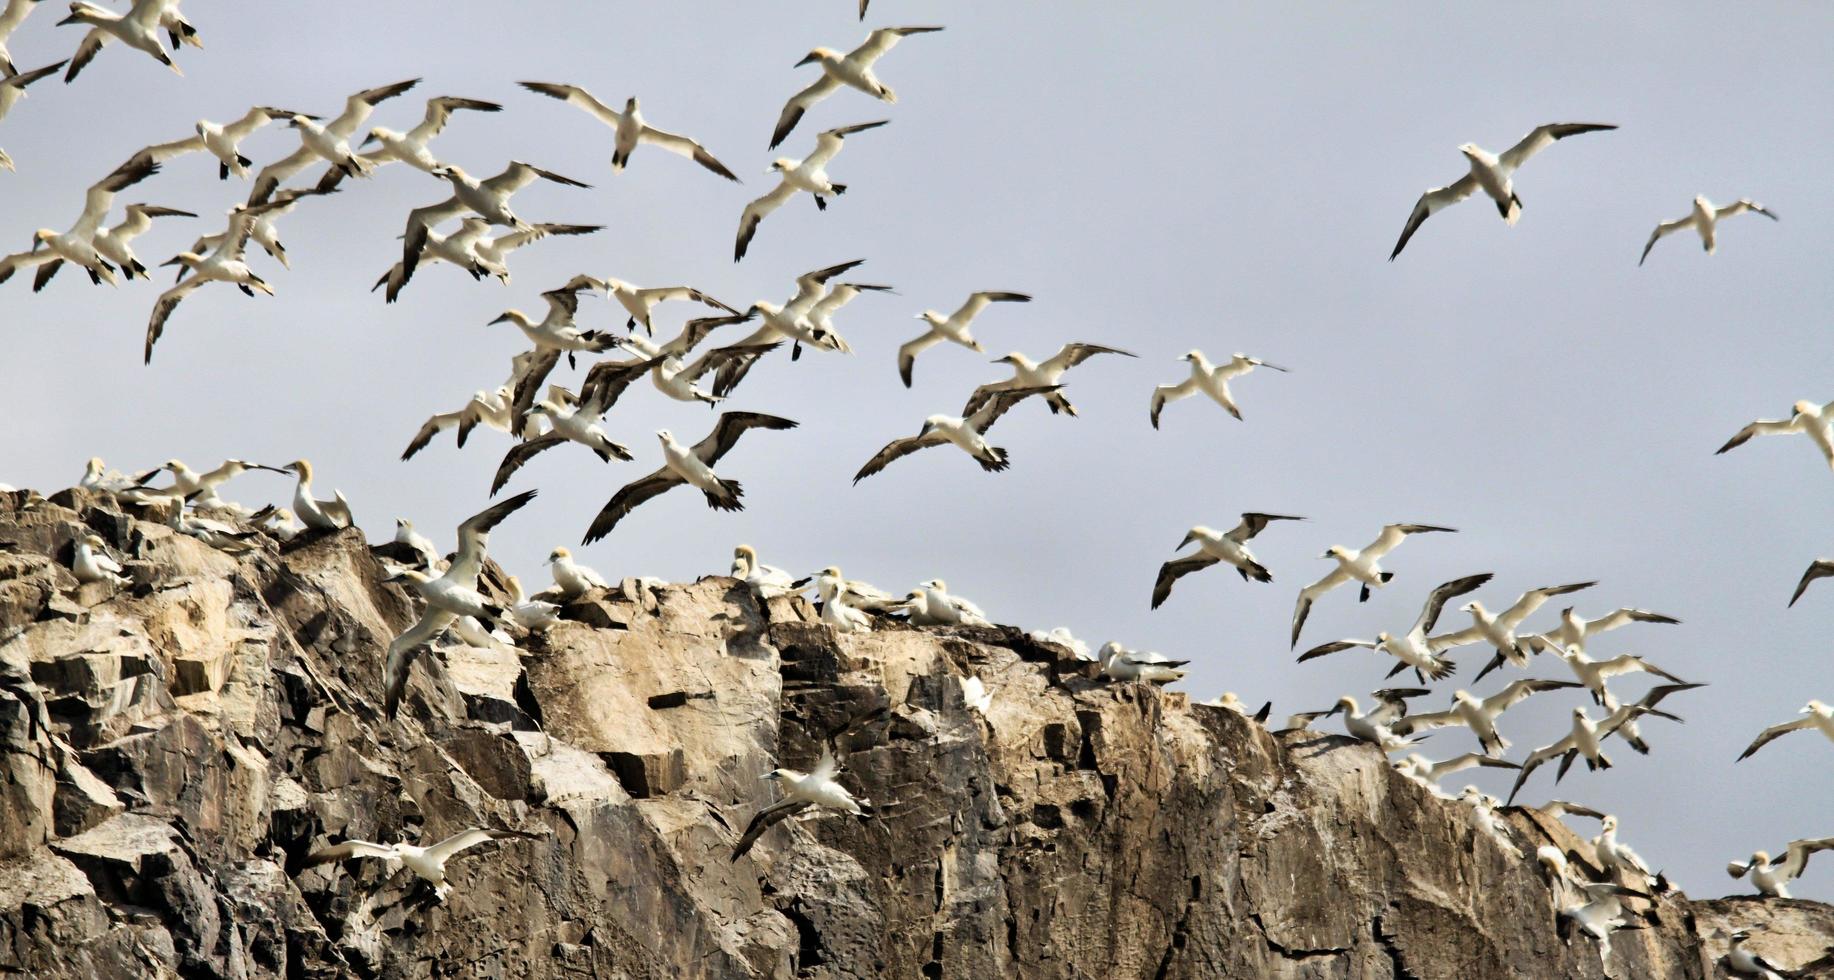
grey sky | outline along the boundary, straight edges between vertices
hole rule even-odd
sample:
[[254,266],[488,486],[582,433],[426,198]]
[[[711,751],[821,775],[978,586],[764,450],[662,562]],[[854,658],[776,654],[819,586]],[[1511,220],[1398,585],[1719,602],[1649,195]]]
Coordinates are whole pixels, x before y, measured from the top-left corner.
[[[373,119],[403,129],[433,94],[496,99],[508,112],[456,117],[434,153],[483,174],[516,157],[596,185],[587,191],[538,184],[515,202],[527,219],[606,224],[597,237],[543,242],[515,255],[510,288],[425,266],[395,307],[366,290],[395,259],[405,211],[443,197],[442,184],[397,164],[284,222],[294,270],[256,260],[280,295],[253,299],[213,285],[180,306],[148,369],[139,354],[155,287],[93,288],[69,270],[38,297],[21,278],[1,288],[0,480],[50,490],[73,482],[92,453],[119,467],[309,456],[379,540],[403,514],[448,546],[455,522],[480,508],[506,439],[487,432],[461,454],[446,437],[407,465],[395,459],[422,420],[500,382],[521,335],[484,322],[583,271],[647,284],[693,283],[736,305],[787,296],[797,272],[865,256],[858,279],[895,284],[900,296],[859,298],[838,321],[858,354],[773,358],[755,369],[731,405],[800,419],[799,431],[752,433],[720,466],[747,488],[745,513],[716,515],[685,491],[649,504],[582,558],[607,573],[687,577],[724,570],[738,541],[798,573],[831,563],[892,590],[938,575],[1003,621],[1192,657],[1194,697],[1232,689],[1283,714],[1375,687],[1387,665],[1357,652],[1295,666],[1285,640],[1296,589],[1323,572],[1326,545],[1361,546],[1388,520],[1448,523],[1463,533],[1411,540],[1392,556],[1395,584],[1361,607],[1347,589],[1320,601],[1302,643],[1406,627],[1431,585],[1478,570],[1497,573],[1480,598],[1497,607],[1529,587],[1598,578],[1581,611],[1639,605],[1682,617],[1682,627],[1631,627],[1593,644],[1594,655],[1633,651],[1712,688],[1670,702],[1689,724],[1646,723],[1652,757],[1613,744],[1614,772],[1537,773],[1523,800],[1559,795],[1616,810],[1628,840],[1698,896],[1726,892],[1725,860],[1834,831],[1834,746],[1797,734],[1734,768],[1732,760],[1759,729],[1834,691],[1826,643],[1834,586],[1783,608],[1805,563],[1825,554],[1834,482],[1806,442],[1765,439],[1719,459],[1711,451],[1747,420],[1834,397],[1829,183],[1834,8],[1804,4],[1301,5],[915,3],[879,0],[863,27],[850,0],[763,4],[324,4],[321,18],[197,0],[185,6],[209,47],[180,53],[186,79],[113,45],[71,86],[44,82],[0,126],[19,173],[0,175],[0,241],[24,249],[35,226],[68,227],[91,183],[143,145],[184,137],[197,117],[226,121],[256,102],[334,114],[349,92],[418,75],[427,80]],[[830,171],[853,189],[823,214],[800,198],[767,219],[742,266],[729,261],[739,211],[768,187],[766,142],[783,100],[815,76],[790,66],[814,45],[851,49],[872,25],[945,23],[947,32],[906,39],[878,67],[901,101],[888,107],[846,90],[814,109],[780,150],[801,157],[821,128],[885,117],[893,125],[850,139]],[[543,490],[493,541],[498,558],[533,580],[549,547],[576,542],[605,498],[657,464],[656,428],[697,440],[714,418],[640,385],[606,424],[639,461],[607,465],[565,446],[528,465],[512,486]],[[991,477],[951,450],[917,455],[854,488],[849,477],[877,448],[1006,371],[985,361],[1014,348],[1041,357],[1070,339],[1126,346],[1141,359],[1097,358],[1070,378],[1080,420],[1024,405],[994,430],[1014,468]],[[1433,217],[1394,265],[1384,261],[1418,193],[1461,175],[1460,142],[1500,149],[1547,121],[1618,122],[1622,130],[1565,140],[1523,169],[1518,227],[1479,200]],[[1249,508],[1310,516],[1255,542],[1276,583],[1247,585],[1223,569],[1187,578],[1159,612],[1146,607],[1155,570],[1191,523],[1225,526]],[[638,93],[653,123],[697,137],[746,181],[736,187],[653,147],[612,175],[611,132],[572,108],[516,89],[519,78],[581,83],[610,103]],[[136,245],[149,266],[214,230],[248,185],[216,182],[214,161],[193,155],[122,196],[211,215],[163,222]],[[1146,421],[1151,386],[1178,379],[1191,346],[1220,357],[1238,349],[1294,368],[1237,382],[1245,423],[1198,399],[1170,406],[1159,434]],[[973,289],[1028,290],[1036,302],[991,308],[975,326],[989,354],[939,346],[919,359],[914,391],[898,386],[893,354],[926,306],[948,311]],[[1711,258],[1685,233],[1635,261],[1654,223],[1684,215],[1694,194],[1762,200],[1784,219],[1729,221]],[[81,37],[48,1],[9,44],[22,69],[65,58]],[[1513,758],[1562,734],[1573,699],[1552,694],[1507,715]],[[227,493],[251,504],[291,495],[283,478],[255,473]],[[297,145],[277,127],[244,146],[262,164]],[[583,325],[622,326],[615,306],[587,302]],[[1834,871],[1822,868],[1797,893],[1834,898]],[[1427,744],[1436,757],[1473,747],[1456,729]],[[1466,651],[1459,678],[1468,680],[1486,656]]]

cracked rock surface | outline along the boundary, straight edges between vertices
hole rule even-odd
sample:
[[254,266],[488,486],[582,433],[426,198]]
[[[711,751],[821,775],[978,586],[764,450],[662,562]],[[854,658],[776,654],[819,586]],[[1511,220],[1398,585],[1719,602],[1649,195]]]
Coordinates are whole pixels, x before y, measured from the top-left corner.
[[[760,603],[728,577],[650,591],[629,584],[572,602],[564,623],[509,650],[449,646],[416,660],[398,722],[381,717],[382,653],[416,608],[353,529],[231,558],[77,490],[48,500],[0,493],[0,971],[40,977],[773,977],[1714,978],[1730,931],[1753,928],[1752,947],[1785,967],[1834,976],[1834,908],[1801,900],[1661,898],[1649,927],[1617,933],[1606,964],[1589,938],[1561,939],[1533,849],[1577,842],[1559,823],[1525,810],[1508,814],[1519,858],[1471,824],[1465,810],[1392,773],[1376,750],[1334,735],[1269,732],[1239,715],[1145,686],[1105,684],[1067,651],[1008,628],[917,629],[886,620],[873,634],[836,636],[800,598]],[[739,832],[771,793],[764,771],[813,765],[823,732],[879,706],[889,718],[852,740],[845,783],[876,806],[872,819],[832,815],[780,823],[737,863],[727,857]],[[539,833],[466,851],[449,863],[450,898],[373,860],[303,868],[306,853],[342,837],[425,842],[476,825]],[[124,559],[132,584],[78,586],[66,567],[71,537],[86,527]],[[986,717],[964,706],[958,678],[978,675],[994,699]]]

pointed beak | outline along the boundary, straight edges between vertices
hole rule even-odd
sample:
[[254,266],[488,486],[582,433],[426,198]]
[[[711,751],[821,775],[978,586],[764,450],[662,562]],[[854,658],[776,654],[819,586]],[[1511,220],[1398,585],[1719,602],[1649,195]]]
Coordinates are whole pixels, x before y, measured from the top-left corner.
[[161,267],[182,265],[183,263],[182,259],[175,257],[159,264]]
[[55,26],[63,26],[79,22],[77,17],[74,13],[57,22]]
[[1264,361],[1258,361],[1259,365],[1263,367],[1285,373],[1289,372],[1289,368]]
[[360,144],[361,147],[366,147],[376,142],[378,139],[377,135],[372,130]]
[[489,322],[485,325],[493,325],[510,321],[509,315],[505,314]]
[[817,55],[811,53],[796,63],[793,67],[802,67],[814,63],[819,60]]

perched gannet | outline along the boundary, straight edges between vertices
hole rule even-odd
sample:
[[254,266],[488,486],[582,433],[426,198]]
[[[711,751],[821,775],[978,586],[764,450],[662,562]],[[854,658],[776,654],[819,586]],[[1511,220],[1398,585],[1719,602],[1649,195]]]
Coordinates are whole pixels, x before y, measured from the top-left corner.
[[1789,842],[1780,861],[1773,861],[1769,852],[1760,850],[1753,853],[1748,863],[1731,862],[1727,867],[1728,873],[1735,879],[1750,875],[1750,880],[1764,897],[1789,898],[1788,884],[1803,874],[1812,853],[1834,849],[1834,837],[1816,839],[1802,839]]
[[1495,203],[1506,224],[1514,226],[1523,205],[1514,189],[1513,176],[1520,166],[1531,157],[1560,139],[1577,134],[1616,129],[1616,125],[1587,123],[1557,123],[1538,126],[1513,146],[1494,156],[1471,142],[1457,147],[1467,160],[1471,171],[1451,184],[1426,191],[1416,204],[1390,256],[1390,261],[1397,257],[1421,224],[1434,213],[1466,199],[1481,188]]
[[298,478],[292,508],[309,530],[320,531],[333,531],[352,526],[353,520],[348,503],[340,491],[335,491],[331,500],[320,500],[313,497],[312,490],[313,469],[310,462],[302,458],[286,465],[283,469],[294,472]]
[[811,807],[829,808],[864,817],[871,813],[871,803],[863,797],[857,798],[836,780],[843,766],[839,760],[842,753],[839,743],[845,737],[886,716],[888,710],[882,707],[854,716],[826,734],[821,755],[815,767],[807,774],[791,769],[778,767],[763,777],[780,785],[784,794],[781,799],[759,810],[748,824],[733,850],[731,860],[735,861],[749,851],[755,842],[775,824]]
[[159,169],[157,165],[129,160],[86,190],[84,210],[67,232],[61,233],[49,228],[40,228],[33,234],[33,245],[29,251],[0,257],[0,282],[6,282],[18,269],[65,261],[85,268],[93,283],[115,284],[112,266],[98,253],[95,238],[112,207],[117,193],[153,174]]
[[445,166],[434,171],[432,175],[448,182],[453,188],[453,194],[440,202],[409,211],[403,238],[402,279],[403,285],[412,278],[432,227],[444,221],[461,216],[468,210],[492,224],[527,232],[532,227],[516,216],[509,206],[510,199],[519,191],[538,179],[580,188],[589,188],[588,184],[518,161],[512,161],[501,174],[479,181],[456,166]]
[[755,548],[744,543],[735,548],[730,575],[746,584],[763,600],[797,593],[809,584],[809,578],[796,579],[788,572],[778,567],[760,563]]
[[[14,73],[10,63],[0,64],[0,119],[4,119],[13,106],[26,95],[25,90],[27,86],[55,74],[65,63],[61,61],[54,64],[30,71]],[[27,11],[37,0],[15,0],[4,12],[0,12],[0,62],[4,62],[5,17],[12,13],[12,7],[24,5]],[[4,151],[0,149],[0,167],[10,171],[15,169],[14,162]]]
[[839,90],[843,85],[854,88],[886,103],[896,103],[896,96],[892,89],[879,81],[871,67],[904,36],[944,30],[939,26],[915,26],[877,29],[858,47],[846,54],[824,47],[813,48],[795,67],[818,63],[822,69],[822,76],[792,97],[785,106],[775,127],[769,148],[775,149],[797,125],[807,109]]
[[533,631],[546,629],[559,622],[560,606],[556,603],[528,598],[517,576],[511,574],[506,580],[509,601],[507,607],[515,621],[524,628]]
[[802,159],[776,158],[765,173],[780,175],[778,186],[748,203],[742,213],[735,242],[734,261],[742,261],[761,221],[800,192],[810,192],[819,210],[826,210],[828,197],[844,194],[848,185],[833,182],[825,170],[826,165],[840,152],[845,136],[886,125],[889,119],[833,128],[819,134],[815,149]]
[[1356,699],[1348,695],[1342,696],[1331,710],[1305,717],[1308,723],[1315,717],[1326,717],[1340,713],[1344,714],[1346,731],[1354,738],[1375,744],[1386,753],[1402,751],[1416,744],[1415,740],[1400,737],[1393,729],[1394,725],[1405,718],[1408,708],[1407,699],[1431,694],[1427,689],[1385,689],[1374,692],[1375,706],[1367,713],[1362,712]]
[[1032,395],[1058,390],[1053,387],[1041,389],[1014,389],[998,392],[974,413],[966,417],[932,415],[927,417],[917,435],[890,441],[866,462],[853,479],[854,484],[883,470],[893,461],[933,446],[953,445],[970,455],[988,472],[1001,472],[1009,467],[1008,452],[987,442],[985,434],[999,418],[1015,404]]
[[1102,675],[1112,680],[1158,684],[1166,684],[1182,679],[1187,672],[1183,668],[1191,661],[1165,658],[1161,655],[1128,650],[1117,642],[1111,641],[1103,645],[1098,654]]
[[1823,578],[1834,576],[1834,562],[1826,559],[1817,559],[1808,566],[1801,578],[1788,604],[1791,608],[1802,597],[1811,582]]
[[78,482],[78,487],[87,490],[113,493],[140,487],[160,472],[158,468],[136,475],[125,474],[117,470],[106,469],[101,457],[92,457],[86,462],[84,475]]
[[1829,464],[1834,469],[1834,401],[1824,405],[1801,399],[1794,404],[1789,418],[1782,420],[1757,420],[1745,426],[1717,450],[1715,454],[1722,454],[1742,445],[1756,435],[1806,434],[1815,444]]
[[1685,683],[1678,677],[1652,664],[1635,654],[1624,654],[1605,660],[1594,660],[1576,646],[1555,646],[1554,651],[1570,669],[1574,675],[1592,694],[1595,702],[1608,710],[1617,710],[1618,701],[1607,688],[1605,679],[1634,672],[1644,672],[1680,684]]
[[256,221],[266,209],[284,205],[276,201],[251,207],[244,205],[232,210],[227,228],[213,250],[206,255],[191,251],[182,252],[161,265],[184,265],[193,274],[162,293],[156,301],[147,326],[143,358],[148,364],[154,346],[162,335],[168,319],[183,299],[198,288],[210,282],[231,283],[247,295],[253,296],[256,291],[272,296],[274,289],[252,270],[245,260],[246,246]]
[[74,544],[71,569],[79,583],[106,582],[116,585],[127,584],[129,580],[124,574],[124,568],[107,553],[105,541],[98,534],[86,533],[79,537]]
[[416,530],[411,520],[399,517],[395,520],[396,530],[393,541],[411,548],[419,557],[421,566],[436,571],[443,571],[444,562],[437,547],[431,539]]
[[800,423],[784,418],[759,413],[727,412],[721,415],[712,432],[693,446],[685,446],[676,441],[668,429],[658,430],[664,458],[663,466],[650,474],[621,488],[596,515],[584,536],[585,544],[604,538],[627,514],[643,503],[677,486],[690,485],[701,491],[710,509],[734,511],[743,510],[742,487],[738,482],[719,477],[712,468],[736,443],[743,434],[753,428],[780,430],[795,428]]
[[287,508],[270,505],[250,516],[250,523],[273,536],[278,540],[284,543],[292,540],[306,529],[299,523],[293,511]]
[[[1588,770],[1609,769],[1613,765],[1602,749],[1605,739],[1622,724],[1643,713],[1657,714],[1679,722],[1679,718],[1642,705],[1627,705],[1600,721],[1594,722],[1583,707],[1573,708],[1572,732],[1553,743],[1534,750],[1526,759],[1508,798],[1511,803],[1528,778],[1543,763],[1558,756],[1562,760],[1555,779],[1557,784],[1575,759],[1584,756]],[[1575,686],[1568,682],[1542,682]]]
[[1076,637],[1068,627],[1060,626],[1047,630],[1033,630],[1028,633],[1028,637],[1034,642],[1058,645],[1072,653],[1078,660],[1094,662],[1098,659],[1090,650],[1088,644]]
[[[286,248],[279,239],[278,220],[293,211],[299,202],[307,198],[334,192],[315,189],[291,189],[275,193],[266,204],[260,206],[254,221],[248,231],[248,238],[260,245],[266,253],[281,263],[282,267],[290,269],[290,262]],[[201,254],[221,245],[229,233],[225,232],[199,237],[190,250]],[[177,277],[180,282],[190,270],[181,268]]]
[[[1057,353],[1041,362],[1033,362],[1022,353],[1015,351],[992,361],[1009,365],[1013,371],[1013,378],[978,386],[970,396],[963,410],[964,415],[971,414],[996,391],[1018,388],[1048,387],[1058,385],[1067,371],[1096,355],[1105,353],[1133,357],[1138,356],[1121,349],[1086,343],[1070,343],[1061,347]],[[1053,414],[1062,413],[1075,417],[1077,410],[1059,391],[1046,396],[1045,400]]]
[[1253,713],[1249,712],[1247,705],[1240,701],[1239,696],[1233,691],[1225,691],[1220,696],[1200,703],[1206,705],[1225,709],[1264,725],[1271,711],[1271,701],[1264,702],[1263,706]]
[[387,845],[352,839],[312,852],[304,862],[307,867],[354,858],[373,857],[392,862],[398,861],[433,886],[437,898],[443,902],[449,895],[452,887],[446,880],[446,864],[455,854],[480,844],[495,840],[520,839],[539,839],[542,835],[518,831],[476,828],[463,831],[426,848],[403,842]]
[[[391,162],[400,162],[430,174],[445,165],[428,150],[431,140],[442,132],[454,111],[465,110],[495,113],[503,109],[499,103],[460,97],[442,96],[427,100],[423,121],[405,133],[382,127],[372,127],[360,145],[380,144],[378,149],[356,154],[357,159],[371,170]],[[336,188],[349,171],[345,166],[334,163],[320,179],[317,188],[323,192]]]
[[1398,735],[1411,735],[1420,731],[1452,726],[1462,726],[1471,730],[1487,757],[1498,758],[1511,743],[1497,732],[1496,722],[1505,711],[1536,693],[1580,687],[1576,682],[1533,679],[1523,679],[1511,683],[1496,694],[1480,700],[1463,689],[1455,691],[1451,707],[1443,711],[1411,715],[1394,722],[1393,729]]
[[297,116],[315,117],[289,110],[264,106],[255,106],[233,123],[221,124],[202,119],[194,125],[194,135],[183,139],[146,147],[134,158],[157,163],[192,152],[207,152],[219,161],[219,180],[226,180],[230,173],[247,180],[252,161],[240,152],[240,143],[271,122],[290,119]]
[[964,703],[966,707],[985,716],[991,710],[992,700],[991,693],[987,691],[984,682],[977,676],[969,675],[957,678],[959,683]]
[[[809,316],[829,292],[828,282],[864,263],[865,259],[857,259],[804,273],[797,277],[797,293],[781,306],[765,300],[757,300],[748,308],[748,314],[761,317],[760,326],[733,347],[751,347],[772,344],[785,340],[793,342],[792,359],[799,357],[802,343],[821,349],[850,353],[851,349],[843,339],[816,326]],[[746,375],[761,354],[728,360],[717,371],[712,389],[714,396],[726,397]]]
[[1727,951],[1722,961],[1731,973],[1742,976],[1751,976],[1766,980],[1783,980],[1787,971],[1744,945],[1752,936],[1749,930],[1741,929],[1731,935]]
[[569,549],[565,547],[555,547],[547,560],[555,584],[563,599],[573,599],[593,589],[605,589],[610,587],[606,579],[592,568],[575,562]]
[[858,609],[865,611],[887,613],[903,608],[906,600],[885,592],[863,581],[845,579],[838,566],[830,565],[808,577],[805,582],[812,584],[821,603],[831,602],[837,594],[846,593],[849,604]]
[[1530,650],[1516,632],[1523,622],[1553,596],[1568,594],[1595,586],[1597,582],[1583,582],[1531,590],[1524,593],[1506,610],[1493,614],[1478,600],[1472,600],[1460,607],[1460,611],[1469,614],[1474,622],[1471,627],[1436,638],[1445,650],[1480,642],[1490,644],[1496,652],[1491,664],[1478,674],[1479,679],[1506,661],[1520,667],[1528,666]]
[[1384,526],[1378,537],[1363,549],[1353,550],[1333,545],[1322,557],[1334,560],[1337,566],[1324,577],[1302,589],[1297,600],[1291,628],[1291,644],[1296,647],[1297,639],[1313,604],[1317,598],[1341,585],[1354,580],[1362,584],[1359,601],[1366,601],[1372,588],[1379,588],[1393,579],[1393,573],[1380,568],[1380,560],[1411,534],[1435,532],[1456,533],[1454,528],[1420,524],[1390,524]]
[[177,6],[170,0],[135,0],[126,14],[120,14],[84,0],[72,0],[69,14],[57,25],[84,24],[91,26],[71,58],[64,80],[69,84],[97,55],[107,42],[116,41],[147,54],[179,75],[184,75],[165,50],[158,33],[168,6]]
[[1446,775],[1474,767],[1519,768],[1517,764],[1478,753],[1467,753],[1437,762],[1417,753],[1410,753],[1400,760],[1392,763],[1397,772],[1443,799],[1454,798],[1440,790],[1437,782]]
[[1641,856],[1633,848],[1617,839],[1618,820],[1615,815],[1608,814],[1601,818],[1601,832],[1589,841],[1600,867],[1611,873],[1619,883],[1642,889],[1649,889],[1658,878]]
[[687,286],[675,286],[640,288],[615,277],[602,280],[610,298],[618,302],[628,312],[627,329],[633,329],[640,323],[648,334],[653,334],[652,313],[656,306],[669,301],[689,301],[702,304],[728,314],[740,314],[737,310],[696,288]]
[[[491,223],[483,218],[467,217],[462,219],[460,229],[448,235],[429,230],[419,260],[428,264],[444,262],[465,270],[476,279],[494,275],[505,286],[511,282],[507,261],[510,253],[526,245],[552,235],[573,236],[591,234],[601,230],[603,226],[550,223],[537,224],[493,238],[488,235]],[[398,261],[375,282],[370,291],[385,287],[385,302],[394,303],[406,284],[405,266]]]
[[[322,160],[352,176],[366,177],[375,170],[373,163],[358,156],[349,141],[369,117],[378,103],[398,96],[415,87],[420,80],[415,78],[358,92],[348,97],[343,111],[328,123],[322,125],[313,117],[298,113],[288,117],[288,124],[299,132],[300,146],[293,153],[263,168],[257,175],[247,203],[253,205],[263,203],[286,181],[316,160]],[[320,186],[321,190],[328,191],[335,187],[334,181],[331,186]]]
[[1200,392],[1209,396],[1239,421],[1242,416],[1228,388],[1229,380],[1252,371],[1257,367],[1264,367],[1285,373],[1288,369],[1238,352],[1232,355],[1231,360],[1221,365],[1212,365],[1200,350],[1193,349],[1180,358],[1191,365],[1190,377],[1176,384],[1156,386],[1151,400],[1150,421],[1155,429],[1159,428],[1159,419],[1165,405]]
[[1813,729],[1819,731],[1830,740],[1834,742],[1834,707],[1812,698],[1800,713],[1805,716],[1799,720],[1775,725],[1765,729],[1740,755],[1736,761],[1741,761],[1750,756],[1770,742],[1784,735],[1795,731]]
[[[612,440],[598,424],[611,404],[593,399],[577,399],[568,404],[551,397],[534,405],[529,414],[546,419],[552,428],[547,434],[517,444],[506,453],[493,479],[490,492],[494,496],[518,469],[541,452],[567,442],[583,445],[605,462],[617,459],[628,461],[634,459],[628,448]],[[648,364],[638,364],[634,374],[639,377],[648,370]],[[613,401],[622,390],[607,389]]]
[[1730,205],[1716,208],[1705,196],[1696,195],[1690,214],[1673,221],[1659,223],[1648,240],[1639,260],[1639,267],[1643,264],[1656,242],[1672,232],[1691,227],[1698,233],[1704,250],[1710,255],[1716,251],[1716,227],[1718,221],[1749,211],[1766,216],[1775,222],[1778,215],[1745,197]]
[[229,554],[240,555],[260,549],[259,531],[244,531],[230,524],[192,515],[186,515],[182,501],[174,500],[168,505],[166,522],[175,532],[194,538],[215,549]]
[[866,633],[872,630],[872,619],[865,611],[854,606],[849,593],[841,592],[834,598],[823,603],[820,615],[820,621],[841,633]]
[[1493,796],[1481,793],[1475,786],[1467,785],[1456,799],[1469,805],[1472,823],[1493,840],[1502,851],[1519,860],[1522,856],[1520,849],[1516,847],[1499,812],[1500,802]]
[[910,621],[913,625],[978,626],[992,625],[980,607],[965,598],[950,593],[944,580],[939,578],[926,581],[910,594],[905,603],[910,613]]
[[1521,638],[1530,648],[1540,650],[1553,650],[1566,647],[1576,647],[1583,651],[1588,640],[1593,636],[1634,623],[1679,624],[1680,620],[1667,615],[1637,608],[1620,608],[1603,616],[1590,620],[1579,617],[1572,606],[1561,610],[1561,624],[1553,630]]
[[17,70],[6,45],[7,40],[36,8],[40,0],[6,0],[0,7],[0,75],[13,75]]
[[915,359],[922,352],[943,342],[949,341],[977,352],[984,352],[984,348],[970,331],[973,320],[993,302],[1030,302],[1032,297],[1023,293],[1000,291],[984,291],[974,293],[952,314],[946,316],[934,310],[927,310],[915,316],[929,325],[924,333],[900,347],[898,353],[898,371],[905,387],[911,387]]
[[691,159],[713,173],[735,182],[739,179],[695,140],[648,126],[640,111],[636,96],[628,97],[622,112],[611,108],[583,88],[572,85],[525,81],[518,83],[525,89],[563,101],[580,109],[612,128],[616,132],[612,165],[614,173],[622,171],[638,144],[649,144]]
[[1366,648],[1395,657],[1398,662],[1386,676],[1390,677],[1411,666],[1423,684],[1427,678],[1439,680],[1455,672],[1455,665],[1441,654],[1445,644],[1430,635],[1446,602],[1453,598],[1475,590],[1492,579],[1492,573],[1481,573],[1441,584],[1431,591],[1417,619],[1407,632],[1399,636],[1386,632],[1378,632],[1375,640],[1347,639],[1324,644],[1310,649],[1296,658],[1300,662],[1352,648]]

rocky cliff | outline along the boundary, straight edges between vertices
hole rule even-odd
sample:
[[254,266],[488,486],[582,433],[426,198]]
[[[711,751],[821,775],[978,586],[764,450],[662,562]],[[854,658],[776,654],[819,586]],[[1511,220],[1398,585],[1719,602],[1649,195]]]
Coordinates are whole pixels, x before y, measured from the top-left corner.
[[[761,604],[731,578],[646,591],[632,583],[573,602],[560,626],[493,650],[451,645],[417,659],[399,720],[381,716],[383,649],[415,612],[355,529],[230,557],[78,490],[51,499],[0,493],[0,969],[45,977],[272,976],[1583,978],[1717,977],[1727,932],[1751,926],[1754,947],[1784,965],[1833,976],[1834,909],[1806,901],[1660,899],[1648,927],[1618,933],[1607,963],[1589,937],[1561,940],[1534,848],[1575,842],[1560,823],[1532,810],[1508,812],[1517,855],[1471,825],[1469,811],[1398,776],[1370,746],[1307,731],[1274,734],[1241,715],[1146,686],[1108,684],[1069,652],[1012,629],[917,629],[887,619],[873,634],[836,636],[800,598]],[[772,788],[760,775],[780,764],[808,769],[827,729],[880,706],[889,720],[852,741],[845,782],[877,805],[871,819],[831,815],[777,825],[736,863],[730,847]],[[304,867],[307,853],[341,838],[434,840],[473,825],[536,832],[454,857],[448,900],[376,860]],[[67,567],[73,535],[95,531],[126,561],[131,585],[77,584]],[[985,715],[966,706],[958,680],[973,674],[993,696]]]

